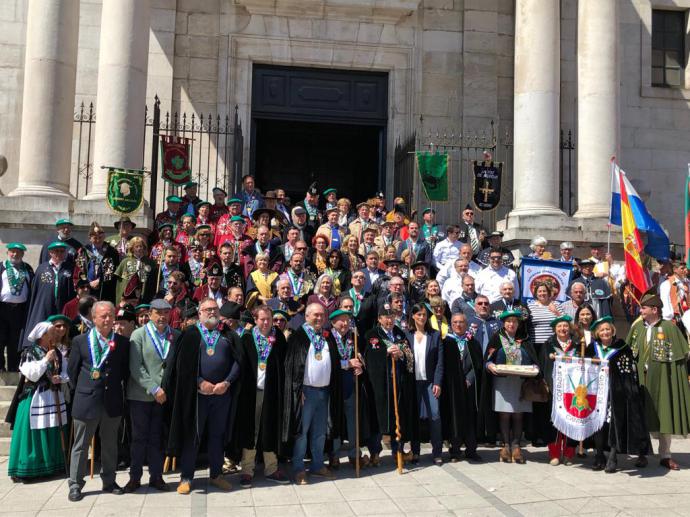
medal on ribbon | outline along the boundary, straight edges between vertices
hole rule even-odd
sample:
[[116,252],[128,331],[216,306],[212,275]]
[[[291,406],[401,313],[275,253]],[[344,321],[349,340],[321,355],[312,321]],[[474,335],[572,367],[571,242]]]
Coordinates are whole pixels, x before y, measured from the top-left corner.
[[112,331],[107,340],[103,339],[94,327],[89,333],[87,337],[92,366],[91,371],[91,378],[94,380],[99,380],[101,373],[101,368],[108,356],[110,352],[114,347],[114,334]]
[[160,358],[164,361],[167,357],[169,352],[172,336],[172,332],[169,325],[163,333],[164,334],[159,334],[154,324],[150,321],[145,325],[146,331],[156,350]]
[[306,323],[301,326],[306,332],[313,347],[314,347],[315,357],[316,360],[321,361],[323,357],[322,355],[322,351],[326,343],[325,338],[321,335],[316,333],[312,327]]
[[606,348],[598,342],[594,342],[596,356],[602,361],[608,361],[620,350],[615,348]]
[[303,273],[296,277],[292,271],[288,270],[287,273],[288,278],[295,301],[298,301],[304,280],[303,277]]
[[256,327],[252,329],[252,334],[254,341],[257,354],[259,370],[265,370],[268,357],[270,354],[275,338],[272,334],[267,337],[263,336]]
[[215,353],[215,349],[220,337],[220,333],[218,330],[208,331],[202,324],[198,323],[196,325],[201,335],[205,345],[206,354],[209,356],[213,356]]
[[28,272],[24,266],[17,268],[7,259],[5,263],[6,270],[11,293],[14,296],[20,296],[24,283],[28,276]]

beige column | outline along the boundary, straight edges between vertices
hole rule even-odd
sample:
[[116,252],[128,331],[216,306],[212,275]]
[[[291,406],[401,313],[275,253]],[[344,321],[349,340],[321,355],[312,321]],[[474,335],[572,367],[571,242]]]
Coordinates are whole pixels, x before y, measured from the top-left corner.
[[30,0],[28,5],[20,150],[18,184],[10,196],[69,196],[73,116],[74,112],[79,21],[79,0]]
[[512,215],[563,215],[558,206],[559,147],[560,47],[560,27],[559,0],[516,0],[514,94],[514,195]]
[[574,216],[586,218],[608,216],[610,201],[610,158],[617,154],[619,143],[619,113],[618,30],[618,0],[578,0],[578,124],[577,147],[578,193],[578,211]]
[[102,165],[130,168],[141,168],[144,142],[144,119],[146,96],[150,19],[150,0],[103,0],[98,73],[95,144],[94,157],[94,176],[91,190],[85,199],[101,199],[105,197],[107,186],[107,171],[101,169]]

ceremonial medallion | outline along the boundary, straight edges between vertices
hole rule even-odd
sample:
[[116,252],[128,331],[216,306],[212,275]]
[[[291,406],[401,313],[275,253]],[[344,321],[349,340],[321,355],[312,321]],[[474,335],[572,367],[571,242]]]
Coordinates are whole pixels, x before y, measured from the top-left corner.
[[266,364],[264,363],[260,363],[259,365],[259,369],[261,370],[265,370],[266,368]]
[[100,377],[100,371],[98,370],[92,370],[91,374],[91,378],[94,380],[98,380]]
[[321,361],[322,359],[322,355],[320,352],[315,354],[315,358],[316,360]]
[[208,348],[206,351],[207,355],[209,356],[213,356],[215,352],[213,348]]

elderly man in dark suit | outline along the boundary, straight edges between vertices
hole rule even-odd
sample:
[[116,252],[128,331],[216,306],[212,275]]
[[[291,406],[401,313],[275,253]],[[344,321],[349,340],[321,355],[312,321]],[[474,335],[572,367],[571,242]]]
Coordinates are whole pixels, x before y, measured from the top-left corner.
[[75,502],[81,500],[89,445],[98,427],[101,444],[101,476],[104,493],[123,494],[122,488],[115,481],[118,451],[117,436],[124,405],[124,385],[129,375],[129,339],[112,332],[116,309],[108,300],[94,303],[91,314],[94,328],[86,334],[80,335],[73,340],[68,365],[68,372],[73,393],[72,411],[74,435],[74,443],[71,454],[69,486],[69,500]]

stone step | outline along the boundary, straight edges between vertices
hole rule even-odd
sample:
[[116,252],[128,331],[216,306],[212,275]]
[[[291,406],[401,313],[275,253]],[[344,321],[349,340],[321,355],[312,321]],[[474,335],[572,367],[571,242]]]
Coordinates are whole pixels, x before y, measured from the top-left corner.
[[0,386],[15,386],[19,383],[20,374],[17,372],[0,372]]
[[11,401],[13,397],[16,390],[16,386],[0,385],[0,401]]
[[11,439],[10,437],[0,437],[0,457],[5,457],[9,456],[10,447]]
[[11,437],[12,431],[9,423],[5,422],[0,422],[0,438],[7,438]]
[[8,412],[11,402],[9,401],[0,401],[0,421],[4,421],[5,418]]

